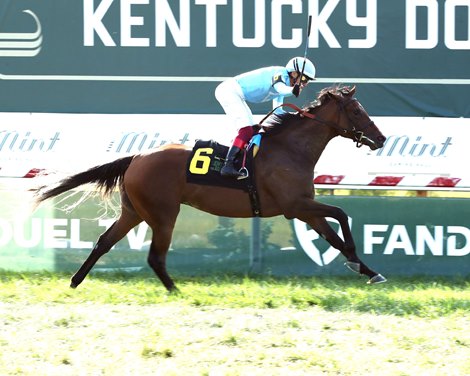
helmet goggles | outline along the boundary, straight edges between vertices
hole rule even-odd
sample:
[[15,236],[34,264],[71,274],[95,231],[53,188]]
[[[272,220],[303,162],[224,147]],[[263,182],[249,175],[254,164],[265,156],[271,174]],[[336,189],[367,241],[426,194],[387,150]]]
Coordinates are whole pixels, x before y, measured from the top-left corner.
[[[303,84],[307,84],[309,82],[314,80],[315,79],[311,78],[308,76],[304,74],[303,74],[300,79],[300,82]],[[301,73],[302,72],[299,72],[299,76]]]

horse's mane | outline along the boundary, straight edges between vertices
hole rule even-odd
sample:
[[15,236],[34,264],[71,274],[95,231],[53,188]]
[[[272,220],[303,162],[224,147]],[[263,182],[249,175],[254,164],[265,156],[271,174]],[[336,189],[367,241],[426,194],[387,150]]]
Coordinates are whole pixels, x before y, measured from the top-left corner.
[[[317,98],[301,109],[308,112],[313,113],[319,108],[331,100],[331,96],[338,98],[343,98],[350,95],[353,88],[346,86],[337,85],[325,88],[324,88],[318,93]],[[296,119],[299,114],[297,113],[285,112],[280,114],[272,114],[264,121],[262,125],[266,130],[270,131],[274,131],[281,127],[291,123],[291,120]]]

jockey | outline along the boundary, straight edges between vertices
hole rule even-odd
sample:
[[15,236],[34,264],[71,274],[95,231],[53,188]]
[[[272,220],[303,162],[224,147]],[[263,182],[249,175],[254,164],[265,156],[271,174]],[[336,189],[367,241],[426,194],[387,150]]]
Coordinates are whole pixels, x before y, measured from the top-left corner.
[[[221,171],[221,175],[240,179],[247,178],[246,174],[235,169],[234,161],[238,154],[246,145],[250,141],[251,137],[259,131],[259,126],[254,123],[252,112],[246,102],[257,103],[272,101],[274,107],[281,105],[285,97],[293,95],[298,97],[302,90],[310,81],[315,79],[316,70],[314,64],[308,59],[301,57],[295,57],[290,60],[285,67],[277,66],[265,67],[241,74],[226,80],[217,86],[215,93],[216,98],[224,109],[225,113],[231,117],[238,129],[238,134],[228,152],[225,163]],[[274,113],[280,113],[284,111],[279,108]],[[300,76],[303,68],[303,77]]]

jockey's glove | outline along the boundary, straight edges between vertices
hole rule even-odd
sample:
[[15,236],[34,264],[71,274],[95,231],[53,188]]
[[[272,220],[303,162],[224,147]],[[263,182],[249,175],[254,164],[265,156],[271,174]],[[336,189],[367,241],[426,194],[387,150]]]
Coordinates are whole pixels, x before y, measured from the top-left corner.
[[300,86],[299,84],[295,84],[292,90],[293,95],[296,97],[298,97],[300,93]]

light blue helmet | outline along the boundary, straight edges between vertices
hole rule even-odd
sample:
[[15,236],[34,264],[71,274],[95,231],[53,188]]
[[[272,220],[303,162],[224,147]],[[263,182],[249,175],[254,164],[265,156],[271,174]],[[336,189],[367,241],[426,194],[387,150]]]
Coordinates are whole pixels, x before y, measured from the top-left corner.
[[[303,66],[304,67],[303,74],[312,80],[315,79],[316,69],[314,65],[309,59],[302,57],[294,57],[287,63],[286,68],[288,72],[292,72],[295,71],[299,73],[299,75],[302,71]],[[304,60],[305,62],[305,68],[304,65]]]

